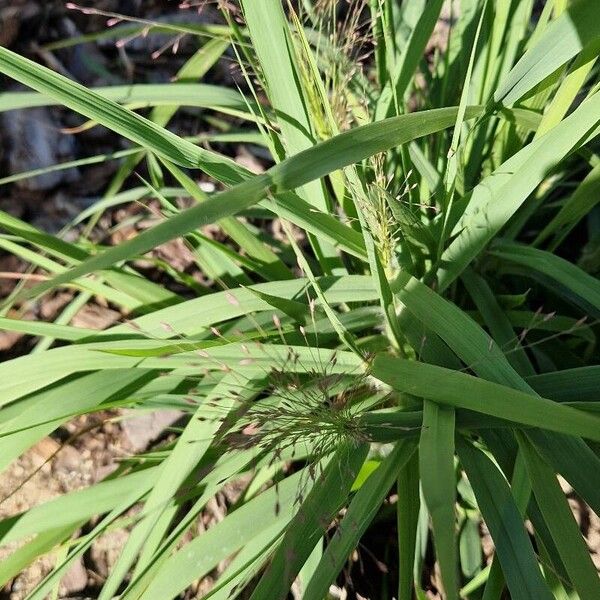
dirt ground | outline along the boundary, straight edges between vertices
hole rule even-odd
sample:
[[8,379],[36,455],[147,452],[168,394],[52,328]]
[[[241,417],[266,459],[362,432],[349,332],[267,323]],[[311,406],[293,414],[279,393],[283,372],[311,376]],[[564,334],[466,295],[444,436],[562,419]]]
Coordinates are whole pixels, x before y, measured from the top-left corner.
[[[113,40],[53,51],[45,49],[46,44],[105,29],[107,17],[67,9],[62,1],[0,0],[0,44],[31,58],[89,86],[113,85],[131,82],[168,82],[195,49],[189,39],[180,40],[177,54],[161,48],[172,39],[156,33],[131,40],[120,50]],[[99,482],[116,468],[119,460],[164,440],[164,430],[180,417],[178,412],[164,411],[133,418],[118,412],[79,417],[34,446],[0,475],[0,518],[11,516],[65,493]],[[83,123],[80,117],[58,108],[37,108],[0,114],[0,178],[95,154],[114,152],[125,147],[123,141],[101,126],[76,134],[66,131]],[[57,233],[79,212],[98,200],[119,166],[115,161],[43,175],[0,186],[0,208],[48,232]],[[127,538],[128,532],[122,530],[103,535],[63,579],[59,591],[59,598],[93,597],[107,576]],[[108,0],[92,3],[96,9],[152,19],[201,23],[216,21],[215,9],[181,11],[175,1]],[[0,592],[0,599],[18,600],[27,596],[52,568],[57,558],[50,554],[23,571]],[[110,230],[140,210],[134,206],[114,211],[101,219],[92,235],[107,243],[116,243],[136,233],[134,227]],[[72,320],[72,325],[102,330],[125,316],[98,301],[91,301]],[[42,303],[35,303],[8,315],[26,319],[54,320],[74,296],[60,291]],[[13,256],[0,251],[0,272],[15,276],[0,278],[0,298],[9,297],[27,266]],[[0,361],[29,352],[35,340],[14,333],[0,332]],[[239,491],[229,490],[209,504],[195,528],[201,530],[223,517],[229,503]],[[181,271],[192,263],[186,245],[175,242],[160,248],[160,257]],[[173,121],[173,128],[181,134],[197,134],[194,116],[185,115]],[[222,60],[210,76],[218,82],[230,77],[230,64]],[[261,169],[261,165],[240,146],[239,159],[252,168]],[[22,86],[0,77],[0,90],[21,90]],[[193,596],[210,587],[212,579],[208,577],[189,592]],[[14,552],[15,546],[0,548],[0,560]],[[140,185],[134,178],[123,186]]]

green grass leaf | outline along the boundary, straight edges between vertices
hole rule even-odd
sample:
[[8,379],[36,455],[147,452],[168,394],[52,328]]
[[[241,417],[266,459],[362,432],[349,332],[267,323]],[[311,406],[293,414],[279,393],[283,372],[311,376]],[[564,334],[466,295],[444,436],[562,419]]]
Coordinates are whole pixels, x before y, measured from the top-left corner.
[[600,37],[600,25],[597,18],[597,3],[593,0],[577,0],[569,5],[567,9],[552,23],[547,27],[543,34],[534,46],[528,50],[510,72],[494,95],[495,102],[501,102],[506,106],[511,105],[533,89],[549,75],[576,55],[588,44],[592,43]]
[[600,317],[600,281],[566,260],[548,252],[518,244],[500,241],[493,246],[490,254],[506,261],[524,267],[517,272],[526,276],[532,277],[586,311],[596,319]]
[[580,532],[577,523],[566,498],[554,473],[523,434],[518,434],[519,447],[523,453],[530,478],[534,494],[545,522],[556,545],[557,550],[564,564],[572,584],[579,596],[583,600],[592,600],[600,596],[600,579],[590,555],[588,548]]
[[459,372],[428,364],[396,358],[381,354],[375,358],[372,368],[373,375],[398,391],[430,399],[447,406],[467,409],[508,420],[521,425],[532,426],[600,441],[600,417],[593,416],[584,412],[528,393],[513,389]]
[[535,600],[552,600],[553,596],[543,579],[530,541],[519,511],[512,496],[508,484],[495,464],[481,451],[459,438],[457,446],[460,459],[465,469],[484,519],[492,537],[503,573],[512,596],[515,598]]
[[358,544],[361,537],[371,522],[394,482],[398,473],[410,459],[416,449],[416,443],[412,440],[403,440],[398,442],[390,453],[360,487],[351,502],[333,537],[327,546],[312,577],[309,581],[304,592],[304,598],[325,598],[330,586],[338,575],[351,552]]
[[[438,273],[439,290],[445,290],[503,227],[540,183],[549,175],[553,168],[579,145],[597,136],[600,117],[600,94],[596,94],[582,104],[570,115],[546,134],[526,146],[502,164],[490,175],[482,180],[465,199],[459,219],[452,232],[454,239],[444,252]],[[507,198],[502,202],[497,202],[498,197]]]
[[284,600],[297,574],[337,512],[346,500],[352,485],[367,455],[368,447],[365,443],[355,447],[353,443],[341,445],[304,501],[286,531],[281,542],[277,548],[269,566],[252,593],[251,600],[260,600],[267,597],[277,600]]
[[458,599],[458,566],[455,507],[456,499],[456,483],[454,465],[455,414],[453,409],[425,400],[423,414],[423,425],[419,446],[419,469],[423,494],[431,518],[437,559],[439,563],[446,599]]
[[[95,256],[68,272],[28,291],[29,296],[35,295],[97,270],[107,268],[121,261],[137,256],[170,240],[181,236],[193,230],[239,212],[257,203],[270,193],[278,193],[292,190],[331,172],[359,161],[379,152],[445,128],[453,124],[456,117],[456,108],[450,108],[403,115],[350,130],[289,158],[263,174],[254,177],[230,189],[215,195],[201,204],[185,210],[129,241]],[[467,109],[467,116],[472,117],[481,112],[478,108]]]

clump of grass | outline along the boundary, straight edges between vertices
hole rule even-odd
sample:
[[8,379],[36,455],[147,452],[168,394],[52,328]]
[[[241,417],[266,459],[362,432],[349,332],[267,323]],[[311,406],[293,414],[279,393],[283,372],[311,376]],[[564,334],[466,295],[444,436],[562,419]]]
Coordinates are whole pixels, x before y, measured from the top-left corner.
[[[225,24],[207,26],[174,25],[88,9],[128,28],[127,37],[158,30],[172,34],[171,48],[185,34],[200,44],[171,84],[89,90],[5,49],[0,49],[0,72],[38,91],[0,94],[0,111],[57,102],[133,141],[131,153],[84,159],[76,164],[126,158],[103,200],[80,216],[87,226],[66,242],[0,211],[0,248],[29,263],[34,287],[17,289],[5,302],[0,327],[40,338],[34,352],[0,364],[0,463],[2,468],[74,415],[117,407],[185,409],[186,421],[166,443],[122,464],[113,476],[94,487],[0,521],[0,544],[24,543],[19,552],[0,564],[0,585],[45,552],[58,548],[62,559],[29,597],[50,597],[71,565],[107,530],[126,526],[132,534],[97,597],[131,600],[177,597],[229,559],[208,597],[286,598],[289,592],[323,599],[336,584],[357,595],[406,599],[434,594],[447,598],[600,598],[598,576],[556,476],[565,478],[591,510],[600,512],[597,398],[600,377],[597,342],[600,307],[594,228],[597,221],[598,27],[594,0],[580,0],[569,6],[548,1],[539,15],[530,1],[465,3],[444,20],[441,0],[420,3],[371,0],[298,2],[243,0],[223,5]],[[96,224],[110,206],[156,198],[164,211],[156,225],[111,249],[94,244]],[[342,576],[356,547],[370,555],[368,528],[390,532],[376,556],[386,555],[387,572],[368,578]],[[243,480],[248,486],[223,520],[199,536],[189,535],[208,501],[226,485]],[[60,287],[75,295],[56,322],[20,321],[6,316]],[[122,324],[94,333],[71,326],[74,314],[94,298],[123,313]],[[196,83],[231,46],[243,76],[243,91]],[[162,244],[181,237],[193,259],[185,274],[151,253]],[[177,106],[196,111],[203,138],[183,139],[167,128]],[[258,176],[231,160],[230,142],[273,161]],[[138,188],[119,190],[145,157],[149,174]],[[478,528],[484,520],[495,548],[484,557]],[[124,30],[99,32],[125,44]],[[145,104],[143,116],[123,104],[136,100]],[[189,196],[192,207],[180,210],[172,199]],[[202,229],[209,223],[223,231],[215,238]],[[444,41],[429,43],[437,25]],[[29,174],[19,174],[0,180],[2,186]],[[271,235],[273,222],[285,235]]]

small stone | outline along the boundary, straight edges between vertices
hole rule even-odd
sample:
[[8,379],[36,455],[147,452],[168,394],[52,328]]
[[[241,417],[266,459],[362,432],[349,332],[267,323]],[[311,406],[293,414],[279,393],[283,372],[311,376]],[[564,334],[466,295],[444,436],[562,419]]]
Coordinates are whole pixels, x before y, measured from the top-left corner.
[[[72,159],[74,155],[74,144],[72,136],[64,135],[60,130],[60,126],[52,112],[43,107],[39,107],[26,110],[13,110],[2,116],[2,129],[8,149],[9,173],[14,174],[51,166],[63,161]],[[15,182],[18,188],[36,191],[50,190],[63,182],[73,182],[78,178],[79,174],[75,168],[55,171]]]
[[87,587],[88,581],[88,576],[87,571],[83,563],[82,559],[78,559],[72,566],[63,578],[60,587],[60,596],[72,596],[72,594],[83,590]]
[[79,471],[81,467],[81,457],[79,452],[73,446],[65,445],[59,451],[55,460],[54,459],[53,468],[54,472],[63,471],[61,472],[69,473]]
[[141,414],[137,411],[125,411],[126,418],[121,422],[121,427],[124,434],[132,449],[137,452],[144,450],[149,444],[159,438],[166,428],[172,425],[181,417],[183,413],[177,410],[160,410]]
[[90,551],[90,558],[93,564],[92,568],[97,574],[103,578],[108,577],[111,569],[118,559],[126,543],[129,536],[128,532],[124,530],[114,530],[102,535],[94,542]]

